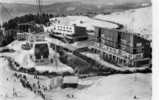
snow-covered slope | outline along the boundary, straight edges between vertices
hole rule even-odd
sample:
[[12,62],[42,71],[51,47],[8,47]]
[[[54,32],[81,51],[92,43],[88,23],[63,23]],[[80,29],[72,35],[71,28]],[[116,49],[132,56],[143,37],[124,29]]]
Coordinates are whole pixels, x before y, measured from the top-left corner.
[[77,94],[77,96],[78,100],[119,100],[136,100],[133,98],[136,98],[138,100],[151,100],[151,74],[130,74],[126,75],[127,74],[123,75],[114,75],[106,77],[101,78],[95,82],[95,84],[87,89],[83,90]]
[[[120,23],[124,25],[125,26],[125,30],[127,30],[131,32],[140,33],[146,35],[151,35],[152,33],[152,7],[144,7],[146,8],[133,9],[122,12],[119,12],[113,13],[109,15],[101,15],[101,14],[94,17],[98,19],[99,19],[112,21]],[[151,36],[148,36],[146,37],[151,39]]]
[[[14,72],[15,71],[12,71],[9,69],[8,62],[6,59],[2,58],[0,58],[0,100],[42,100],[41,98],[28,90],[22,87],[22,86],[19,81],[20,80],[18,80],[13,76]],[[14,97],[13,93],[16,93],[17,95],[15,96]],[[14,89],[14,92],[13,91]]]
[[47,96],[51,97],[51,99],[62,100],[102,100],[151,100],[151,78],[151,74],[142,74],[136,73],[138,74],[123,74],[106,76],[102,76],[92,77],[80,80],[81,81],[80,84],[82,84],[80,89],[73,89],[69,88],[65,89],[60,90],[62,89],[53,90],[48,93],[47,92]]

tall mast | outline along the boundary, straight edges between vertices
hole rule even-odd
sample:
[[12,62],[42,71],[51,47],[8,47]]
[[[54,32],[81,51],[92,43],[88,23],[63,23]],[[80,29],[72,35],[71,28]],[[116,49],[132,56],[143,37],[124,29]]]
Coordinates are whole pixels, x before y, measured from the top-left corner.
[[41,17],[42,13],[41,0],[36,0],[36,5],[37,3],[36,7],[37,5],[37,12],[39,23],[41,23]]
[[41,6],[41,0],[38,0],[38,13],[40,17],[42,11]]

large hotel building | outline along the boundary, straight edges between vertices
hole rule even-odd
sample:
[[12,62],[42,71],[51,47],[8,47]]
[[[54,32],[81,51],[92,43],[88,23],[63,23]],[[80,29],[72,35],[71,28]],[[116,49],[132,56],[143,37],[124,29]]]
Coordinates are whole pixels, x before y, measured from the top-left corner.
[[100,52],[103,59],[103,60],[116,64],[120,66],[137,66],[135,67],[149,65],[151,62],[151,50],[150,41],[147,40],[133,33],[124,32],[117,30],[113,29],[109,29],[96,27],[95,32],[96,36],[96,42],[95,46],[89,47],[96,52]]

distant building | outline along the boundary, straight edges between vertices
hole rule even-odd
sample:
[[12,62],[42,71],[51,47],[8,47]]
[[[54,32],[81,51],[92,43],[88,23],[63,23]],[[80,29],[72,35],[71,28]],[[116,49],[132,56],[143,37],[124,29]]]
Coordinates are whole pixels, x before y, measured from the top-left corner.
[[93,52],[97,52],[97,50],[101,52],[101,56],[104,60],[118,65],[125,66],[140,66],[149,65],[151,60],[151,52],[150,41],[147,40],[143,38],[138,36],[138,35],[132,33],[124,32],[113,29],[109,29],[96,27],[95,34],[96,32],[96,45],[95,43],[96,48],[95,50],[93,46],[92,49],[93,50],[95,51]]
[[45,31],[44,30],[42,25],[36,24],[34,23],[36,22],[30,22],[28,23],[24,23],[18,24],[18,31],[21,33],[26,32],[30,32],[28,33],[32,32],[30,33],[37,33]]
[[25,32],[19,33],[18,31],[17,36],[17,40],[21,41],[28,40],[29,36],[31,33]]
[[28,41],[32,42],[39,41],[45,41],[46,34],[44,32],[40,32],[42,33],[30,34],[28,37]]

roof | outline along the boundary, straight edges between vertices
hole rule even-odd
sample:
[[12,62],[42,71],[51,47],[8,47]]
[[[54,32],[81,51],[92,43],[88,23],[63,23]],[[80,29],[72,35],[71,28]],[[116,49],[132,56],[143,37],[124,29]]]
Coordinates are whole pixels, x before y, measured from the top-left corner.
[[63,83],[78,83],[78,77],[76,76],[65,76],[63,79]]

